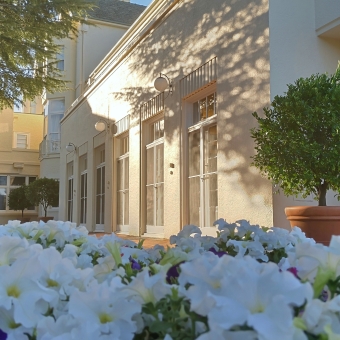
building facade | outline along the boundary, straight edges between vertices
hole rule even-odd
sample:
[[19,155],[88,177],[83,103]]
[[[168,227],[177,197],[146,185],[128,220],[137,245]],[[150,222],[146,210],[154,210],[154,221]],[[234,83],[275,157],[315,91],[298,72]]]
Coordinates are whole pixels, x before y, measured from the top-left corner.
[[[254,144],[249,131],[256,123],[251,114],[269,105],[274,96],[284,92],[288,83],[313,73],[334,72],[340,59],[339,30],[340,10],[336,0],[331,0],[326,5],[317,0],[286,1],[264,0],[230,2],[217,0],[191,0],[175,1],[158,0],[151,4],[89,76],[87,89],[66,112],[61,124],[60,183],[60,219],[69,219],[85,226],[91,231],[113,231],[134,235],[165,237],[175,234],[186,224],[196,224],[207,234],[215,233],[212,223],[220,217],[232,222],[242,219],[261,225],[289,228],[283,212],[286,205],[316,205],[315,201],[272,194],[272,185],[251,166],[251,157],[254,153]],[[156,92],[153,81],[161,75],[171,86],[163,92]],[[68,143],[74,144],[75,150],[69,153],[65,148]],[[333,198],[332,204],[339,205]]]
[[[0,224],[5,224],[8,220],[21,219],[21,211],[14,211],[9,209],[8,204],[8,196],[11,190],[17,188],[23,184],[27,185],[36,179],[39,175],[39,143],[41,142],[43,134],[43,120],[44,122],[43,110],[40,97],[36,97],[35,101],[25,101],[24,105],[17,105],[13,108],[8,108],[0,111]],[[38,214],[36,207],[32,208],[24,212],[24,216],[28,218],[35,219]]]
[[[68,88],[65,92],[47,93],[44,99],[45,113],[44,136],[40,146],[40,177],[44,177],[60,179],[60,147],[61,135],[60,122],[64,115],[65,110],[70,107],[80,95],[84,92],[87,87],[87,82],[89,75],[110,50],[124,34],[133,22],[146,7],[134,4],[128,1],[110,0],[99,0],[95,9],[89,13],[88,24],[79,26],[78,36],[73,39],[65,39],[58,41],[60,48],[60,52],[56,57],[59,61],[57,65],[62,72],[67,83]],[[48,209],[48,215],[58,219],[59,207],[52,207]]]
[[[175,1],[162,1],[153,2],[93,72],[89,77],[89,88],[66,113],[61,123],[61,154],[60,219],[71,219],[85,225],[90,230],[100,230],[158,237],[169,237],[186,224],[197,224],[206,232],[213,231],[212,223],[220,217],[233,221],[245,218],[264,225],[272,225],[272,198],[271,183],[260,177],[256,169],[250,168],[250,158],[255,150],[248,131],[255,123],[250,113],[260,110],[270,102],[269,44],[268,27],[268,3],[264,1],[239,1],[233,5],[217,0]],[[156,92],[153,82],[162,73],[170,79],[173,91]],[[65,148],[69,142],[77,146],[75,151],[68,153]],[[95,128],[95,123],[101,123],[105,129],[99,133]]]

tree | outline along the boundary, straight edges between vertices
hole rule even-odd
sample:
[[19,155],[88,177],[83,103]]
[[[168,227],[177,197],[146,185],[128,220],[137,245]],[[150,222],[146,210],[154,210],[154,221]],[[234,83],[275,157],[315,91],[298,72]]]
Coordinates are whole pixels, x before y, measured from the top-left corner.
[[47,215],[47,208],[50,206],[57,206],[59,202],[59,183],[57,180],[43,177],[45,178],[40,178],[36,180],[30,184],[26,187],[26,195],[30,202],[36,206],[40,204],[44,208],[45,218]]
[[23,185],[20,187],[15,189],[11,189],[9,194],[8,197],[8,206],[10,210],[16,210],[14,211],[20,210],[22,213],[22,219],[24,210],[29,208],[31,205],[30,201],[27,199],[26,194],[26,187],[27,186]]
[[23,98],[31,99],[40,94],[45,90],[52,93],[66,88],[66,83],[61,78],[61,74],[57,66],[56,56],[60,48],[55,39],[77,36],[77,24],[86,22],[86,12],[94,6],[93,0],[0,0],[0,108],[13,106],[14,104],[23,103]]
[[288,85],[288,91],[282,96],[275,96],[271,108],[264,108],[264,118],[261,118],[256,112],[252,115],[257,119],[259,127],[251,130],[251,134],[255,141],[257,154],[253,158],[253,165],[259,168],[261,172],[281,188],[286,195],[297,195],[302,192],[303,198],[313,193],[321,206],[326,206],[326,192],[330,189],[340,192],[340,65],[334,75],[320,74],[313,75],[308,78],[300,78],[293,84]]

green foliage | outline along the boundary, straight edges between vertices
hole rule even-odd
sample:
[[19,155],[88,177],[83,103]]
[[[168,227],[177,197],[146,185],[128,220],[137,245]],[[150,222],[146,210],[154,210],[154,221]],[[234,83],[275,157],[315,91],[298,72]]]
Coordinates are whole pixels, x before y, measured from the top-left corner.
[[[168,295],[155,303],[148,303],[143,306],[142,315],[145,327],[141,333],[135,335],[134,340],[155,339],[164,339],[167,334],[171,336],[172,339],[181,340],[192,340],[197,338],[200,332],[205,332],[209,330],[206,316],[202,316],[190,310],[190,301],[184,298],[179,296],[176,288],[172,288],[172,295]],[[197,329],[198,324],[201,326]]]
[[15,210],[15,211],[19,210],[22,212],[22,216],[23,218],[23,213],[25,209],[28,209],[31,205],[30,201],[27,199],[25,191],[25,184],[20,187],[15,189],[11,189],[9,194],[8,197],[8,206],[10,210]]
[[41,178],[36,180],[30,184],[26,188],[26,195],[32,204],[37,205],[41,204],[45,212],[45,218],[47,214],[47,208],[50,206],[57,206],[59,202],[59,182],[54,179],[45,178]]
[[56,55],[59,51],[59,47],[55,40],[75,36],[77,32],[77,24],[85,22],[86,12],[94,6],[93,1],[87,0],[0,0],[0,39],[1,43],[0,54],[0,109],[6,106],[12,107],[14,103],[22,102],[19,97],[30,99],[42,93],[45,89],[49,92],[59,91],[65,88],[66,83],[60,78],[61,74],[56,65]]
[[293,84],[289,84],[287,92],[282,96],[275,97],[270,108],[264,108],[264,118],[260,117],[255,111],[253,115],[257,120],[259,127],[251,129],[251,136],[255,139],[257,153],[253,158],[253,164],[266,176],[282,189],[286,195],[297,195],[301,193],[304,197],[314,193],[320,205],[326,205],[326,193],[328,189],[339,191],[340,187],[340,66],[334,75],[320,74],[313,75],[308,78],[300,78]]

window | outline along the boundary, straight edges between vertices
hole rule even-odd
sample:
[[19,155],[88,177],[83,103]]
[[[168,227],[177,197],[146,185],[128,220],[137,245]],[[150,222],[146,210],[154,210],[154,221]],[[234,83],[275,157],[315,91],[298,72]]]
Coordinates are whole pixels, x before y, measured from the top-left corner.
[[95,190],[96,198],[96,211],[95,215],[96,223],[96,231],[104,231],[104,226],[105,204],[105,152],[104,145],[96,150],[96,192]]
[[74,182],[73,171],[73,162],[70,162],[67,166],[68,181],[67,194],[67,215],[68,221],[72,222],[73,212],[73,186]]
[[[10,192],[11,189],[14,189],[19,187],[24,184],[28,185],[34,181],[35,181],[36,177],[32,176],[20,176],[4,175],[0,175],[0,212],[9,211],[10,211],[7,205],[7,196]],[[28,208],[28,210],[35,210],[34,206]]]
[[80,168],[80,219],[80,223],[82,224],[86,224],[87,216],[87,173],[88,175],[87,166],[87,155],[85,155],[80,158],[79,164]]
[[48,128],[49,140],[56,141],[60,141],[60,122],[63,117],[65,109],[65,99],[52,99],[54,100],[49,100],[48,107]]
[[218,200],[217,177],[217,136],[216,113],[216,94],[214,93],[194,103],[193,108],[192,126],[188,128],[188,197],[190,197],[188,207],[189,224],[193,224],[202,227],[212,226],[214,221],[218,219]]
[[29,134],[27,133],[15,133],[16,138],[16,142],[15,147],[21,149],[27,149],[29,145]]
[[30,113],[32,114],[36,114],[36,101],[34,100],[35,101],[31,101],[30,104]]
[[60,50],[58,54],[56,55],[56,59],[58,60],[57,64],[57,68],[61,71],[64,71],[64,46],[60,46]]
[[164,119],[157,120],[159,121],[154,122],[149,125],[150,130],[149,140],[149,144],[146,145],[146,233],[164,233],[164,137]]
[[129,218],[129,136],[120,138],[118,141],[119,145],[119,156],[117,159],[117,231],[128,232]]
[[[21,103],[16,103],[14,106],[14,112],[17,113],[22,113],[23,111],[23,104]],[[20,95],[18,99],[21,101],[23,101],[23,95]]]

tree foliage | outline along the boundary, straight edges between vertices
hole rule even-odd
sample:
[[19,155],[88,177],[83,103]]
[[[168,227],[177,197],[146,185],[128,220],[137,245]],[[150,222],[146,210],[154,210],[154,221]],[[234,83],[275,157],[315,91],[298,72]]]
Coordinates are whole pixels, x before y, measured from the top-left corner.
[[61,74],[56,65],[56,56],[60,48],[55,39],[77,36],[77,23],[84,23],[87,11],[94,6],[93,1],[89,0],[0,0],[0,109],[7,106],[11,107],[16,103],[22,102],[22,98],[32,99],[46,90],[51,93],[64,89],[66,85],[65,81],[61,79]]
[[334,75],[320,74],[313,75],[307,78],[300,78],[293,84],[288,84],[288,91],[282,96],[275,97],[270,108],[264,108],[264,118],[260,117],[255,111],[253,115],[257,120],[259,127],[251,129],[251,136],[255,139],[257,153],[253,158],[253,164],[266,176],[270,179],[288,195],[297,195],[301,193],[305,198],[310,194],[314,194],[320,205],[326,205],[326,193],[329,188],[335,191],[340,191],[340,66]]
[[32,204],[37,205],[41,204],[43,208],[45,213],[45,218],[47,215],[47,208],[50,206],[58,206],[59,202],[59,183],[57,180],[43,177],[45,178],[40,178],[36,180],[30,184],[26,187],[26,195]]
[[25,209],[27,209],[32,205],[26,196],[26,187],[27,186],[23,185],[21,187],[13,189],[11,189],[9,194],[8,197],[8,206],[10,210],[15,210],[15,211],[19,210],[22,212],[22,216],[23,218],[23,213]]

